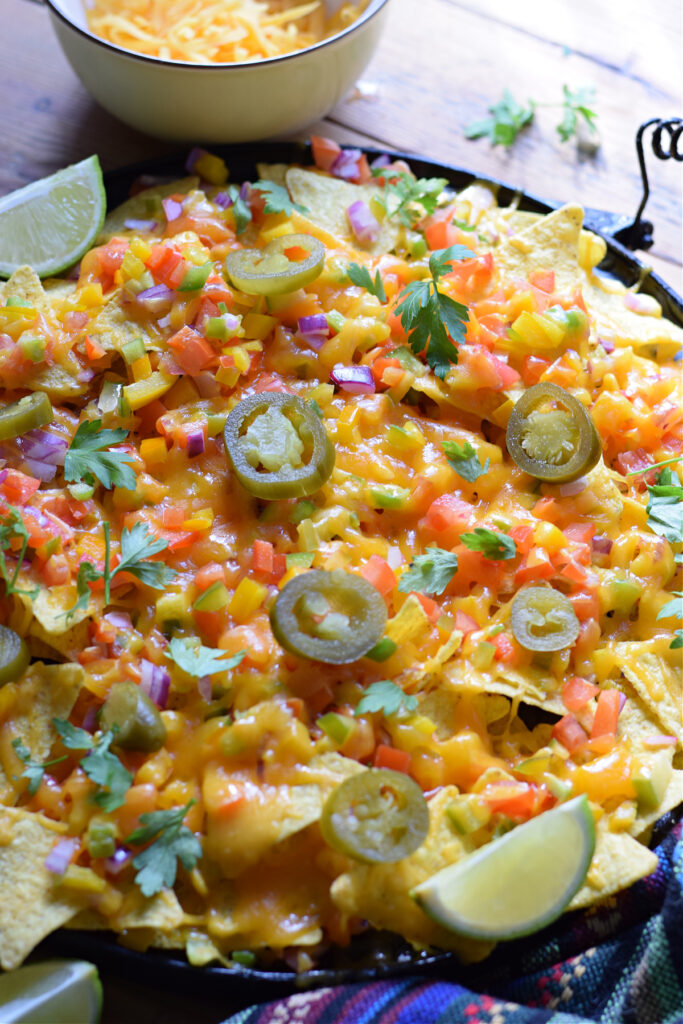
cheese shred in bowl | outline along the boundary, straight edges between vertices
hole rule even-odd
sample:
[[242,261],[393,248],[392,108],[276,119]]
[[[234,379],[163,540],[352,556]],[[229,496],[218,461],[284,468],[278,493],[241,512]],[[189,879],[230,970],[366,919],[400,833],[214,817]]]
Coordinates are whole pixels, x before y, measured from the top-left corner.
[[241,63],[278,57],[307,48],[341,31],[358,18],[367,5],[367,0],[356,3],[344,3],[331,18],[327,18],[323,1],[299,2],[295,0],[205,0],[95,0],[87,12],[88,26],[94,34],[119,47],[156,58],[201,64]]

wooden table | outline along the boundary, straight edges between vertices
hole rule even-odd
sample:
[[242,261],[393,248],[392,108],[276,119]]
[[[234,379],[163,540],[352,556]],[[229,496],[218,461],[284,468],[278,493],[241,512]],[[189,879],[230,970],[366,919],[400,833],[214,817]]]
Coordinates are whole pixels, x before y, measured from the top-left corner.
[[[505,5],[498,0],[393,0],[388,27],[378,51],[357,89],[313,130],[345,143],[368,144],[414,152],[501,179],[552,200],[581,200],[586,205],[634,215],[641,197],[641,186],[634,145],[636,127],[649,118],[679,115],[683,85],[681,25],[672,0],[650,0],[647,10],[640,0],[563,0],[544,5],[528,0]],[[59,48],[42,5],[34,0],[1,0],[0,93],[3,97],[3,125],[0,140],[0,195],[97,151],[105,171],[175,149],[128,129],[96,105],[75,76]],[[499,99],[506,85],[520,101],[558,102],[564,85],[595,85],[601,144],[595,157],[579,153],[574,142],[561,143],[553,129],[559,119],[558,108],[539,107],[535,121],[510,150],[464,139],[464,126],[485,115],[487,106]],[[161,984],[144,985],[106,970],[104,1023],[165,1020],[166,1024],[216,1024],[236,1008],[229,995],[206,997],[198,980],[194,993],[167,993]],[[645,215],[655,223],[655,245],[643,258],[681,292],[681,177],[679,164],[658,162],[650,155],[652,194]]]

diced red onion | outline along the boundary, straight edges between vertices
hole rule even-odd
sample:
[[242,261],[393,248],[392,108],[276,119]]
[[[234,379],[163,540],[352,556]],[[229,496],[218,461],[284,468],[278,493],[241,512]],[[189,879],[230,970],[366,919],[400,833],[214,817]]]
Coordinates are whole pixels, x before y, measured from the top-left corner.
[[208,155],[206,150],[199,147],[193,147],[190,152],[185,163],[185,168],[189,174],[194,174],[197,161],[203,156]]
[[174,297],[173,291],[163,284],[157,284],[139,293],[135,297],[135,301],[146,308],[150,312],[155,313],[166,312],[168,304],[172,302]]
[[405,561],[404,557],[400,549],[397,545],[389,546],[388,550],[386,560],[392,570],[400,567]]
[[249,203],[251,195],[251,188],[249,182],[243,182],[240,188],[239,193],[239,197],[245,202]]
[[45,859],[44,866],[50,873],[61,876],[65,873],[70,863],[73,856],[79,845],[79,841],[74,838],[59,840],[52,848]]
[[202,398],[211,398],[216,396],[221,393],[220,385],[216,381],[213,375],[210,371],[204,371],[193,376],[193,380]]
[[609,354],[613,353],[615,349],[615,343],[611,340],[599,336],[598,341],[606,353]]
[[82,725],[83,729],[92,734],[97,730],[98,724],[96,707],[93,705],[88,708],[83,718]]
[[133,851],[122,846],[117,849],[113,855],[105,860],[105,869],[108,874],[116,877],[124,870],[133,857]]
[[647,747],[653,749],[670,746],[676,746],[678,741],[676,736],[663,734],[654,734],[642,739],[642,744]]
[[218,206],[223,209],[227,209],[233,205],[233,201],[229,194],[226,192],[221,191],[214,196],[213,201]]
[[625,704],[627,699],[626,694],[619,692],[619,704],[618,713],[620,714]]
[[169,197],[162,200],[162,204],[166,216],[167,222],[171,223],[182,215],[183,209],[182,204]]
[[198,679],[198,691],[201,697],[207,702],[212,699],[212,687],[211,678],[208,674]]
[[8,470],[3,468],[0,472],[0,485],[7,478],[8,474]]
[[314,349],[318,351],[330,335],[330,329],[327,317],[323,314],[307,316],[298,319],[298,330],[302,339]]
[[110,612],[105,615],[104,618],[110,625],[114,626],[114,628],[125,631],[133,631],[133,626],[130,615],[125,612]]
[[330,173],[334,176],[349,181],[353,181],[359,179],[359,162],[363,153],[358,149],[342,149],[334,161],[330,168]]
[[125,228],[129,230],[144,232],[151,232],[155,231],[158,225],[156,220],[150,219],[146,220],[130,218],[125,220],[124,223]]
[[386,154],[382,154],[373,160],[370,165],[371,169],[378,169],[390,166],[392,162],[390,157]]
[[89,319],[88,314],[82,311],[70,311],[64,315],[64,326],[69,332],[73,332],[83,329],[88,323]]
[[345,366],[337,363],[334,367],[330,376],[331,381],[350,394],[367,394],[374,393],[376,389],[374,379],[370,367],[359,365]]
[[559,492],[560,496],[565,497],[574,496],[582,492],[587,487],[587,479],[584,477],[579,477],[578,479],[559,485]]
[[63,465],[68,445],[67,441],[63,438],[43,430],[36,428],[17,438],[17,444],[25,457],[54,466]]
[[660,311],[660,306],[656,299],[649,295],[638,293],[627,292],[624,296],[624,305],[630,310],[638,314],[655,315]]
[[56,475],[57,467],[43,462],[26,458],[24,464],[29,474],[43,482],[50,482]]
[[363,200],[358,200],[347,208],[346,212],[349,223],[354,234],[357,240],[363,244],[375,242],[379,236],[380,230],[380,225],[368,206]]
[[14,340],[8,334],[4,333],[0,333],[0,350],[8,350],[14,348],[15,344]]
[[157,326],[163,329],[170,326],[171,321],[170,314],[168,314],[162,317],[157,320]]
[[166,373],[172,375],[180,375],[184,372],[177,362],[173,354],[169,352],[163,354],[159,361],[158,369]]
[[597,553],[604,554],[609,554],[613,545],[613,541],[604,534],[596,534],[591,541],[593,550]]
[[143,658],[140,664],[141,677],[140,682],[140,688],[159,708],[165,708],[168,698],[170,683],[170,676],[168,672],[163,666],[159,666]]
[[195,457],[204,453],[205,449],[205,440],[203,428],[198,428],[187,434],[187,451],[188,457]]

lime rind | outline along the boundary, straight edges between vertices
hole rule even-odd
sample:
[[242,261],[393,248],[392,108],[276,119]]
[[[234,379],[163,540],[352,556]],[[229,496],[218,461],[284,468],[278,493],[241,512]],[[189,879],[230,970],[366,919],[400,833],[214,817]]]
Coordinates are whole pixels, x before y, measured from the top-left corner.
[[514,939],[540,930],[561,915],[585,880],[595,848],[595,831],[594,820],[586,796],[582,795],[532,819],[436,874],[415,888],[411,894],[425,912],[443,927],[471,938],[496,941]]
[[102,1008],[102,988],[97,969],[93,963],[76,960],[51,960],[40,963],[30,964],[13,971],[0,975],[0,1018],[4,1024],[72,1024],[77,1021],[81,1024],[99,1024]]
[[20,266],[29,264],[41,278],[58,274],[75,264],[93,244],[101,231],[106,212],[106,198],[99,159],[94,155],[50,176],[28,185],[0,199],[0,277],[8,278]]

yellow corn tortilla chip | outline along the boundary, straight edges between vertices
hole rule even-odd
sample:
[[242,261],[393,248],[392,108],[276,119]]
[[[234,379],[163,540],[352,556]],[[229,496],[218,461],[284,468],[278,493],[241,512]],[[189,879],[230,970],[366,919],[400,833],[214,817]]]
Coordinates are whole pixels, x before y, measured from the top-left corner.
[[620,282],[608,282],[594,274],[587,278],[582,289],[587,308],[595,321],[597,333],[610,339],[619,347],[631,346],[636,350],[655,350],[661,358],[670,358],[683,348],[683,329],[671,321],[663,318],[661,312],[648,314],[637,313],[627,307],[624,301],[628,291]]
[[605,815],[596,826],[596,849],[584,884],[574,897],[567,909],[572,910],[588,907],[602,899],[628,887],[640,879],[652,873],[657,868],[658,860],[655,854],[625,832],[610,832],[609,827],[609,815]]
[[451,665],[445,666],[441,682],[444,689],[457,692],[472,691],[479,693],[496,694],[521,701],[561,716],[567,712],[561,698],[558,680],[546,670],[533,664],[522,671],[505,666],[495,660],[488,669],[482,670],[477,668],[467,659],[463,657]]
[[543,217],[501,244],[496,251],[496,264],[503,274],[527,279],[534,271],[551,269],[555,272],[556,292],[561,293],[572,292],[583,284],[584,275],[579,266],[579,245],[583,221],[583,209],[579,205],[569,204]]
[[63,585],[50,588],[42,586],[33,598],[25,594],[16,595],[15,610],[12,614],[21,615],[20,605],[24,611],[25,630],[12,625],[23,634],[37,628],[35,635],[49,644],[49,637],[55,638],[66,636],[90,617],[89,608],[78,608],[70,616],[67,611],[76,604],[77,592],[75,585]]
[[50,665],[37,662],[30,666],[16,686],[16,699],[10,720],[5,722],[2,728],[0,747],[0,800],[6,804],[14,804],[28,783],[20,778],[23,766],[11,745],[12,739],[19,738],[30,751],[32,759],[39,762],[47,760],[57,735],[52,722],[53,717],[68,718],[77,698],[84,676],[83,667],[74,664]]
[[682,669],[683,651],[670,649],[670,637],[666,636],[646,641],[615,642],[600,650],[596,663],[600,669],[600,682],[619,671],[623,674],[646,706],[653,719],[652,733],[659,731],[678,737],[679,743],[683,744],[683,674]]
[[375,184],[357,185],[322,174],[297,168],[290,168],[286,173],[286,184],[292,199],[307,209],[307,216],[340,240],[372,255],[388,252],[396,248],[402,233],[400,224],[396,218],[386,218],[382,221],[377,242],[361,246],[356,240],[350,227],[346,211],[354,202],[361,200],[368,203],[371,198],[379,193]]
[[178,193],[186,194],[198,187],[200,179],[196,176],[190,176],[174,181],[153,186],[139,192],[108,213],[96,244],[102,244],[109,240],[113,235],[126,234],[125,221],[129,219],[144,220],[155,219],[155,213],[159,215],[159,201],[168,196]]
[[28,307],[38,309],[44,299],[45,293],[40,279],[32,267],[26,265],[17,268],[8,280],[0,283],[0,297],[5,304],[9,298],[19,298]]
[[35,813],[15,808],[0,807],[0,829],[10,841],[0,845],[0,964],[5,971],[17,968],[42,939],[71,919],[83,906],[88,897],[59,888],[54,877],[44,866],[45,859],[63,831],[63,827]]
[[394,930],[418,948],[437,947],[455,951],[464,961],[473,962],[483,959],[493,949],[493,944],[467,939],[445,929],[430,919],[410,896],[412,889],[443,868],[456,862],[473,849],[466,839],[456,835],[444,811],[458,792],[457,787],[447,786],[429,801],[430,826],[427,838],[415,853],[395,863],[370,865],[350,861],[346,872],[335,879],[331,888],[332,901],[345,914],[366,918],[375,928]]
[[672,769],[672,776],[660,804],[656,809],[646,813],[639,812],[629,832],[634,838],[641,838],[661,816],[683,804],[683,771],[679,769]]
[[[149,898],[145,898],[134,883],[119,883],[117,887],[124,895],[124,901],[118,914],[106,918],[92,908],[84,908],[68,923],[67,928],[79,930],[104,930],[123,931],[148,929],[152,932],[169,935],[176,934],[185,916],[175,894],[172,890],[165,889]],[[180,940],[177,948],[184,947],[184,940]]]
[[280,163],[276,164],[261,163],[257,163],[257,172],[260,180],[271,181],[280,186],[286,189],[286,174],[290,168],[289,164]]
[[95,317],[91,319],[88,328],[89,335],[107,352],[121,352],[124,346],[140,337],[146,338],[147,334],[143,326],[130,319],[129,315],[123,310],[120,304],[120,292],[116,292],[107,301]]

